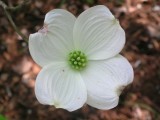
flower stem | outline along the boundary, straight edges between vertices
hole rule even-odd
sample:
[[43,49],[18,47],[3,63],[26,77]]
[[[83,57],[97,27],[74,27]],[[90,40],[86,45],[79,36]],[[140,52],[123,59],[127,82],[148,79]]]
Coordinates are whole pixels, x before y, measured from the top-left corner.
[[23,1],[25,2],[23,3],[22,4],[15,7],[8,7],[4,2],[0,0],[0,6],[2,6],[4,10],[4,12],[9,21],[14,29],[17,33],[18,34],[22,37],[22,39],[26,41],[27,42],[28,42],[28,38],[21,32],[15,24],[9,12],[7,11],[9,10],[13,11],[12,10],[14,11],[22,7],[22,5],[24,5],[25,4],[27,0]]

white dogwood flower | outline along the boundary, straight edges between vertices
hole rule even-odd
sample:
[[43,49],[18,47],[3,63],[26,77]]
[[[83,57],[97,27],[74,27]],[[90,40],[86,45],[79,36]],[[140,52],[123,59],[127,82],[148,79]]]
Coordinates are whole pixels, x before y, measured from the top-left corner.
[[89,105],[99,109],[110,109],[117,106],[119,100],[119,96],[122,90],[126,85],[130,84],[133,80],[133,70],[131,66],[127,60],[122,56],[118,54],[122,49],[125,43],[125,33],[118,22],[109,10],[108,8],[102,5],[98,5],[90,8],[85,11],[77,18],[69,12],[65,10],[59,9],[55,9],[47,13],[45,17],[44,23],[44,27],[36,33],[30,35],[29,40],[29,50],[31,55],[36,63],[42,67],[42,69],[38,75],[36,80],[35,87],[35,93],[37,98],[40,103],[48,105],[53,105],[57,108],[61,108],[65,109],[69,111],[73,111],[80,108],[86,103]]

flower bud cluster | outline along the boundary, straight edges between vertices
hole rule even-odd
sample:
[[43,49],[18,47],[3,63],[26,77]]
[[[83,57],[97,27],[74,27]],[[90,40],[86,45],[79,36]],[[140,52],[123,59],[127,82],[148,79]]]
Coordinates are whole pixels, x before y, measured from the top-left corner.
[[81,70],[86,67],[87,61],[87,59],[84,53],[80,51],[74,51],[70,53],[69,56],[69,63],[72,68],[76,70]]

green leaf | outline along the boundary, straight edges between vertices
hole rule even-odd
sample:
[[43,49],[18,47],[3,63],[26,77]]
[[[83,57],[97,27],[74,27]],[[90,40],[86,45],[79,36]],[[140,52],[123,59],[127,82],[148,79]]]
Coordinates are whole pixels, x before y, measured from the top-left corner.
[[7,120],[5,116],[1,115],[0,116],[0,120]]
[[94,3],[94,0],[87,0],[87,3],[92,4]]

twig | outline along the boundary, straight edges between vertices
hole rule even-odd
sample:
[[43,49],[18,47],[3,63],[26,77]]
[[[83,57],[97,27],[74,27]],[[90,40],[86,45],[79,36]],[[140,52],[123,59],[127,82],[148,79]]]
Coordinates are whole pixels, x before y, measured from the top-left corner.
[[20,9],[25,5],[30,2],[28,1],[30,0],[24,0],[21,4],[14,7],[8,7],[6,8],[7,10],[16,11]]
[[25,4],[27,0],[24,1],[24,3],[22,3],[22,5],[18,5],[17,7],[11,7],[11,8],[7,6],[4,2],[0,0],[0,6],[2,6],[4,10],[4,12],[9,21],[14,29],[22,38],[23,39],[27,42],[28,42],[28,38],[18,29],[13,20],[10,14],[7,10],[15,10],[21,6]]

